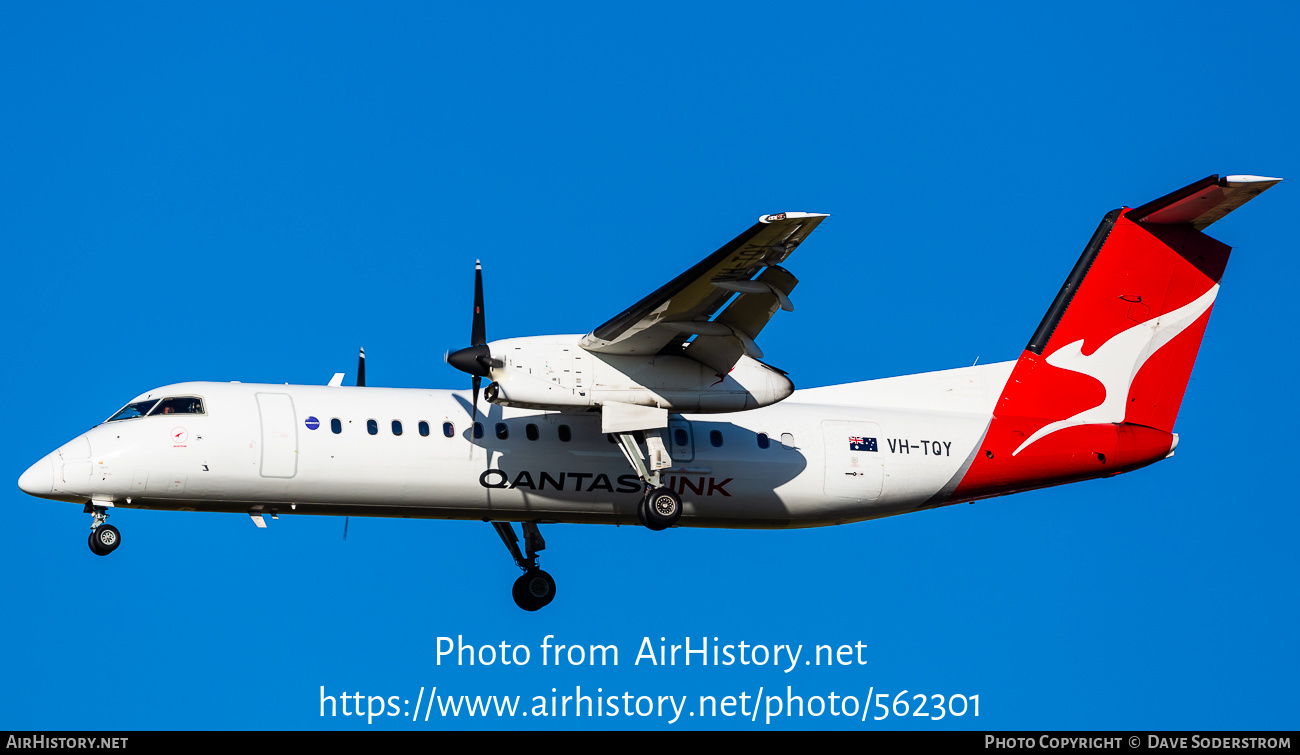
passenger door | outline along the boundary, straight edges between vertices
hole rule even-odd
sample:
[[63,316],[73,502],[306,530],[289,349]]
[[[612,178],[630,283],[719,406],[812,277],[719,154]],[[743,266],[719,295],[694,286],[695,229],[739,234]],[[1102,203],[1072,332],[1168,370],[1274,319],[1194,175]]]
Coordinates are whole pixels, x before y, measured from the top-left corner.
[[883,465],[879,449],[880,429],[876,423],[860,421],[824,421],[822,425],[824,442],[825,472],[824,490],[827,495],[869,501],[878,499],[883,489]]
[[291,396],[283,393],[256,393],[261,425],[261,456],[260,473],[263,478],[290,478],[295,477],[298,453],[297,420]]

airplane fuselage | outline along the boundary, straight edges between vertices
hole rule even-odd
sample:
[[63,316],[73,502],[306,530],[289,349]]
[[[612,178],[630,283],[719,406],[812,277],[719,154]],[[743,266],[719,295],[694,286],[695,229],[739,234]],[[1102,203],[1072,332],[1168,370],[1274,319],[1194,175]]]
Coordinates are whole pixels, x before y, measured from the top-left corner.
[[[466,391],[195,382],[165,386],[142,395],[136,401],[185,396],[202,399],[203,413],[153,415],[103,422],[33,465],[20,484],[26,491],[49,498],[127,508],[291,514],[361,515],[476,520],[635,524],[643,487],[619,449],[601,430],[599,414],[546,412],[491,406],[478,414],[482,437],[476,437]],[[664,480],[684,501],[680,526],[755,528],[805,527],[847,523],[1126,470],[1115,466],[1017,485],[1015,481],[965,497],[953,494],[990,428],[993,406],[1015,364],[1011,362],[800,391],[778,405],[732,414],[674,415],[664,435],[674,461]],[[1139,466],[1169,455],[1167,446],[1150,451]]]

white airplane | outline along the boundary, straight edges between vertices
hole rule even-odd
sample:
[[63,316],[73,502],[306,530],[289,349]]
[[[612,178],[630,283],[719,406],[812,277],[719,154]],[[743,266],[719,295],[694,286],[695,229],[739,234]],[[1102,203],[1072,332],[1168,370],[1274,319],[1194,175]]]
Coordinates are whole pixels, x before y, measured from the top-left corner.
[[[535,611],[553,600],[556,583],[538,567],[539,524],[556,522],[742,528],[794,528],[855,522],[1131,471],[1173,455],[1178,439],[1173,426],[1230,251],[1201,230],[1281,179],[1216,174],[1135,209],[1114,210],[1105,216],[1022,354],[1014,361],[796,391],[785,373],[764,363],[755,339],[777,309],[790,310],[795,277],[780,266],[826,216],[798,211],[765,216],[729,243],[589,334],[486,340],[481,270],[477,270],[470,346],[447,355],[447,362],[473,376],[471,391],[364,387],[364,351],[355,387],[344,387],[339,373],[325,386],[192,382],[159,387],[136,397],[111,417],[38,461],[19,477],[19,488],[33,496],[82,504],[92,517],[89,549],[105,556],[121,544],[121,532],[105,521],[113,508],[243,513],[259,527],[280,514],[409,517],[491,521],[522,572],[512,592],[519,607]],[[489,378],[486,412],[478,407],[481,377]],[[522,522],[525,549],[521,552],[512,522]]]

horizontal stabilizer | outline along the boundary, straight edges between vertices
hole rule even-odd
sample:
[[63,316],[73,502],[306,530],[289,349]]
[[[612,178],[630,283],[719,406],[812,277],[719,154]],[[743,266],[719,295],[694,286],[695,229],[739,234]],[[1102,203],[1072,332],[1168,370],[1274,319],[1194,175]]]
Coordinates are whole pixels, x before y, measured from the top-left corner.
[[1147,224],[1171,225],[1176,224],[1190,224],[1195,230],[1202,230],[1282,180],[1277,178],[1243,175],[1224,176],[1212,175],[1202,180],[1127,212],[1126,217],[1130,220]]

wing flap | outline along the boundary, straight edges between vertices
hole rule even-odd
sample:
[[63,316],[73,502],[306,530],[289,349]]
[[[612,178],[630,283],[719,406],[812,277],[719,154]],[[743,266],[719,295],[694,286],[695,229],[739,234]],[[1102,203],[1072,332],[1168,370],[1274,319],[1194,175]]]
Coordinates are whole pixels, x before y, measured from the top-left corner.
[[[781,299],[775,292],[749,293],[742,291],[756,274],[785,260],[827,215],[813,213],[790,212],[760,217],[756,224],[685,272],[588,334],[579,344],[588,351],[611,354],[656,354],[675,342],[680,344],[697,332],[707,329],[696,324],[709,321],[727,301],[740,290],[742,298],[753,297]],[[670,323],[682,323],[674,328]]]
[[786,309],[789,302],[788,294],[798,284],[798,279],[788,271],[778,266],[767,267],[753,282],[760,285],[749,287],[717,316],[714,322],[730,331],[720,335],[701,335],[687,345],[684,355],[710,367],[719,373],[726,374],[744,354],[761,359],[762,353],[751,353],[750,345],[779,309]]

